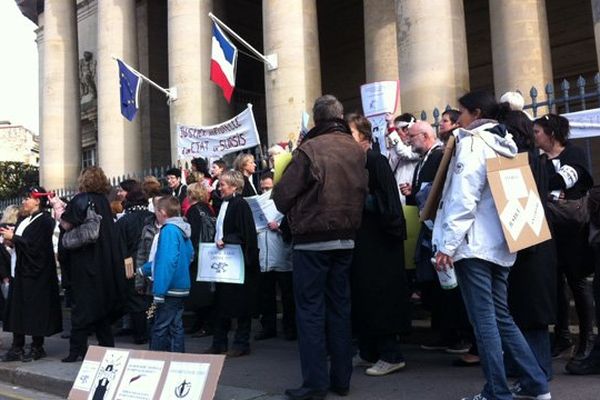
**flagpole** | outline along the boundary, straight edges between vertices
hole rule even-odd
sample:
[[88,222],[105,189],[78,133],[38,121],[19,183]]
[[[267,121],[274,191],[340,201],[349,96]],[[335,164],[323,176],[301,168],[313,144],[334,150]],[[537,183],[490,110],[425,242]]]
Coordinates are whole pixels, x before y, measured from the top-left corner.
[[162,92],[167,95],[169,103],[173,101],[177,100],[177,91],[175,87],[169,88],[170,89],[165,89],[144,75],[134,68],[129,65],[124,61],[114,56],[110,56],[115,60],[121,61],[125,65],[130,69],[134,71],[139,77],[146,81],[151,85]]
[[261,59],[267,66],[267,70],[271,71],[278,68],[278,62],[276,54],[271,54],[266,56],[261,53],[252,46],[242,38],[234,31],[219,19],[211,12],[207,15],[217,24],[231,35],[238,41],[255,55]]

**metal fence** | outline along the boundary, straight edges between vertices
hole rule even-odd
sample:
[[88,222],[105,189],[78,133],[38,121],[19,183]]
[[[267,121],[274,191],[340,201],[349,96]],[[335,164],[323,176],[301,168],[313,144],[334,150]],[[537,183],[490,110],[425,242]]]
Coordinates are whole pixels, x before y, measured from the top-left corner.
[[[589,84],[582,76],[577,79],[574,86],[576,93],[573,94],[572,86],[567,80],[563,80],[560,85],[560,89],[557,94],[552,83],[548,83],[544,89],[545,98],[540,98],[538,89],[532,87],[528,94],[530,102],[524,106],[524,110],[531,110],[534,117],[538,117],[538,112],[542,110],[557,113],[567,113],[587,109],[591,106],[596,106],[600,104],[600,72],[593,77],[593,84]],[[146,169],[137,173],[129,174],[109,178],[112,187],[116,188],[120,182],[126,179],[136,179],[141,180],[145,177],[152,175],[165,182],[165,171],[175,166],[171,165]],[[267,153],[267,145],[242,152],[253,154],[256,161],[258,174],[270,168]],[[62,188],[54,191],[58,196],[68,198],[74,196],[77,192],[76,188]],[[442,113],[436,106],[431,113],[433,119],[432,125],[437,131]],[[588,165],[592,171],[592,158],[591,143],[589,139],[584,139],[588,158]],[[0,200],[0,210],[11,204],[20,204],[21,198]],[[423,110],[420,115],[421,120],[428,121],[428,113]],[[289,141],[288,150],[293,150],[293,142]],[[189,168],[187,163],[183,166],[184,170]],[[445,110],[451,109],[450,105],[446,105]],[[230,159],[236,154],[225,157]]]

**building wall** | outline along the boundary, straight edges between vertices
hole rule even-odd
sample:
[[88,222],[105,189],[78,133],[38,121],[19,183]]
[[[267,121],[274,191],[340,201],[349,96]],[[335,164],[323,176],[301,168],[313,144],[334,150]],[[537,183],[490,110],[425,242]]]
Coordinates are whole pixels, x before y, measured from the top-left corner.
[[0,162],[22,162],[26,164],[39,166],[39,147],[38,138],[29,130],[21,126],[8,126],[6,127],[0,127],[0,143],[3,143],[0,147]]

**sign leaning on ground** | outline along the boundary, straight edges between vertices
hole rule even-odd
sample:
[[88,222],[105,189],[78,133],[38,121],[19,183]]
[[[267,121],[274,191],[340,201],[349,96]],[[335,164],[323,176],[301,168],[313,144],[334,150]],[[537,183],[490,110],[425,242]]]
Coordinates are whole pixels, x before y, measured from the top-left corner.
[[198,127],[177,124],[177,135],[178,157],[181,160],[188,160],[199,157],[213,159],[220,158],[227,154],[254,147],[260,145],[260,141],[252,109],[252,105],[248,104],[247,108],[242,112],[233,118],[220,124],[210,126]]
[[224,362],[224,356],[159,352],[90,346],[69,395],[69,400],[191,400],[210,400],[214,398],[220,373]]

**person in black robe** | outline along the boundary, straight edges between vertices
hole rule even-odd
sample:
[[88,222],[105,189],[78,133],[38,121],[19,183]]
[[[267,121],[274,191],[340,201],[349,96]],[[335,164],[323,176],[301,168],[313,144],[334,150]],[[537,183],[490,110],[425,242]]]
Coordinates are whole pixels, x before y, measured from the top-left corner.
[[234,170],[238,171],[243,174],[244,184],[241,195],[244,197],[249,197],[257,195],[261,193],[259,187],[256,183],[254,179],[254,175],[256,171],[256,164],[254,158],[251,154],[245,153],[240,153],[236,158],[233,163]]
[[[45,336],[50,336],[62,330],[62,319],[57,272],[52,240],[56,223],[49,213],[42,210],[47,206],[46,189],[39,187],[31,187],[28,192],[22,206],[24,216],[14,228],[0,228],[0,234],[14,245],[16,256],[15,275],[10,284],[3,330],[14,333],[12,347],[2,356],[2,361],[28,361],[40,359],[46,356],[43,346]],[[28,351],[24,351],[25,335],[32,335],[32,345]]]
[[80,225],[85,221],[88,207],[93,207],[95,212],[102,217],[100,227],[99,238],[93,243],[71,250],[67,250],[70,264],[70,275],[73,304],[71,314],[71,330],[69,355],[61,361],[66,362],[74,362],[85,355],[87,348],[87,340],[89,332],[95,332],[99,346],[114,347],[114,339],[110,324],[123,315],[125,300],[125,277],[123,259],[109,203],[106,196],[110,189],[110,185],[102,169],[92,166],[83,170],[79,178],[79,193],[69,203],[61,218],[61,224],[70,228]]
[[[244,257],[244,284],[216,283],[215,302],[215,325],[212,346],[205,351],[206,354],[219,354],[227,352],[228,357],[239,357],[250,353],[249,338],[250,340],[251,318],[258,305],[258,277],[260,272],[256,231],[253,216],[249,206],[241,195],[244,183],[242,173],[235,171],[227,171],[221,175],[220,182],[223,201],[217,221],[216,227],[215,242],[219,248],[223,248],[226,244],[237,244],[241,246]],[[237,319],[237,328],[232,348],[228,351],[228,333],[230,329],[232,317]]]
[[148,209],[148,204],[146,196],[140,184],[135,182],[129,189],[124,200],[124,215],[116,221],[116,227],[119,237],[123,255],[125,262],[130,264],[129,271],[126,270],[127,286],[126,299],[126,310],[130,316],[133,334],[134,344],[144,344],[148,342],[148,332],[146,312],[150,305],[148,297],[143,294],[138,293],[135,288],[135,272],[138,267],[135,262],[138,247],[140,243],[142,230],[145,224],[145,220],[153,215]]
[[403,368],[405,363],[400,347],[399,334],[408,332],[410,325],[409,294],[405,271],[403,242],[406,238],[405,221],[399,196],[394,177],[386,158],[370,148],[371,140],[371,127],[369,121],[363,116],[352,114],[347,117],[354,139],[366,149],[369,192],[363,213],[361,226],[357,233],[351,271],[351,282],[353,327],[358,336],[359,357],[355,357],[355,365],[370,366],[365,372],[369,375],[384,375]]

